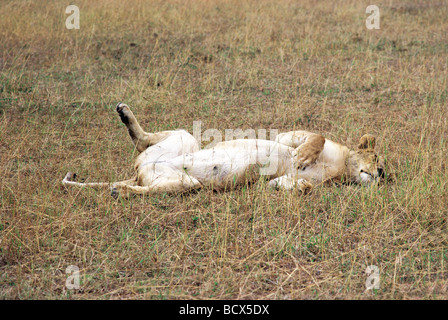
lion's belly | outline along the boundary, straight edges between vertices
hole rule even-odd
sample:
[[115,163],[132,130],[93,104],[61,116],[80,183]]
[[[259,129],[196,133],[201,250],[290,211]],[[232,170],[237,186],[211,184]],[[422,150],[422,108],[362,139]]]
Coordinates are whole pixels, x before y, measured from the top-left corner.
[[186,154],[178,157],[170,161],[177,169],[185,172],[200,181],[204,185],[208,185],[213,184],[217,186],[223,184],[232,176],[240,176],[249,165],[251,162],[250,156],[240,158],[236,156],[236,151],[229,152],[225,150],[205,149],[192,154]]
[[349,152],[348,148],[332,141],[327,139],[325,143],[324,148],[317,160],[315,164],[308,166],[303,170],[299,170],[298,177],[305,179],[313,184],[318,184],[326,180],[338,177],[344,173],[345,169],[345,159]]
[[[291,159],[289,154],[290,148],[283,146],[271,141],[257,140],[234,140],[226,143],[222,143],[211,149],[204,149],[194,153],[180,156],[170,161],[175,167],[185,172],[198,180],[204,185],[212,185],[216,188],[220,188],[241,183],[247,180],[254,180],[264,174],[270,177],[276,177],[284,174],[288,164],[287,161]],[[274,161],[274,165],[270,164]]]

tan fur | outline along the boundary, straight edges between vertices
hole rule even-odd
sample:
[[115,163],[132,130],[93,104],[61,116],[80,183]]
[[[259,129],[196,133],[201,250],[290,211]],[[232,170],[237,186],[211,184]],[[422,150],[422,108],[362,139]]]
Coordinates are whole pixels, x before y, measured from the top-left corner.
[[372,135],[365,135],[360,139],[359,150],[351,151],[346,147],[325,138],[321,135],[305,131],[292,131],[278,135],[275,141],[254,139],[241,139],[222,142],[210,149],[199,150],[199,144],[193,136],[184,130],[176,130],[151,133],[143,131],[129,107],[120,102],[115,109],[125,125],[136,148],[140,153],[135,162],[136,178],[114,183],[80,183],[75,181],[75,175],[69,172],[62,182],[65,186],[90,187],[101,188],[110,187],[113,195],[121,194],[126,196],[132,193],[143,194],[154,192],[182,192],[207,186],[220,190],[256,181],[261,178],[268,179],[271,187],[287,189],[296,189],[306,194],[316,185],[329,181],[341,181],[370,183],[378,180],[382,170],[382,160],[374,153],[375,139]]
[[323,136],[316,134],[311,134],[307,136],[305,143],[304,143],[298,147],[298,158],[299,168],[304,168],[307,166],[316,162],[320,153],[323,149],[325,143],[325,139]]
[[[298,147],[299,167],[298,177],[304,179],[314,185],[332,181],[341,181],[359,183],[364,183],[377,182],[384,171],[384,162],[381,157],[377,156],[373,148],[375,147],[375,138],[371,135],[367,134],[361,137],[359,143],[357,151],[350,151],[347,147],[340,144],[324,138],[320,135],[306,131],[292,131],[277,135],[276,141],[294,148]],[[275,179],[271,184],[276,187],[276,181]],[[283,176],[283,183],[286,183],[286,178]]]
[[360,140],[358,145],[358,149],[362,149],[367,150],[369,149],[374,150],[375,146],[375,137],[369,134],[364,134],[366,135],[362,136]]

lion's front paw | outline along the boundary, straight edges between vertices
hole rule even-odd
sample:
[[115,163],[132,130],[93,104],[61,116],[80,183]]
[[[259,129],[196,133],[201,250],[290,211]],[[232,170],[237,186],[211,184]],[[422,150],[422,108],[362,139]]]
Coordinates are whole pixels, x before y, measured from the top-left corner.
[[313,187],[313,185],[304,179],[299,179],[297,183],[297,186],[301,193],[305,195],[306,194],[310,193]]
[[297,148],[297,168],[304,170],[308,166],[314,164],[317,160],[324,147],[325,142],[325,138],[323,136],[316,134],[312,134],[307,138],[306,142],[301,145]]
[[268,186],[269,187],[273,189],[278,190],[279,188],[279,184],[277,179],[272,179],[274,180],[269,181]]
[[308,166],[316,162],[318,158],[320,151],[321,150],[316,150],[313,148],[309,148],[305,147],[303,148],[299,148],[297,159],[297,168],[303,170]]

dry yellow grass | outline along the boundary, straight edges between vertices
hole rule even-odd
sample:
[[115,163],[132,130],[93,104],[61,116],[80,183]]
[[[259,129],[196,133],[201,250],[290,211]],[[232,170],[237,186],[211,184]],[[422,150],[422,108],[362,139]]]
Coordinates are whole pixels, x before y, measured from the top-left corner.
[[[448,8],[446,1],[377,1],[381,14],[381,30],[366,30],[365,1],[312,1],[76,1],[81,13],[79,30],[65,29],[67,1],[2,1],[0,8],[0,223],[0,298],[13,299],[180,299],[421,299],[443,299],[447,297],[447,140]],[[397,171],[398,181],[370,189],[357,186],[321,187],[305,198],[288,192],[271,192],[260,182],[249,188],[216,194],[209,190],[178,196],[159,195],[115,201],[109,193],[90,190],[64,192],[59,183],[69,169],[92,181],[114,181],[130,177],[135,153],[126,131],[112,108],[120,100],[130,105],[147,131],[184,128],[192,132],[193,121],[202,121],[202,129],[215,128],[221,130],[241,128],[290,130],[299,128],[318,132],[333,140],[354,147],[362,133],[376,134],[380,151],[387,158],[389,171]],[[81,290],[65,290],[66,266],[78,265],[81,272]],[[380,289],[365,292],[366,266],[375,265],[380,269]]]

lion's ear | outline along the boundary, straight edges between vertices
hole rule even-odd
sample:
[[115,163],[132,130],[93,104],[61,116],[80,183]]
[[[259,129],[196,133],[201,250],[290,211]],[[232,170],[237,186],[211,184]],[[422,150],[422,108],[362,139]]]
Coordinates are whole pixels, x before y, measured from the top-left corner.
[[366,134],[361,137],[359,142],[358,149],[372,149],[372,151],[375,147],[375,138],[374,136],[369,134]]

